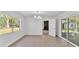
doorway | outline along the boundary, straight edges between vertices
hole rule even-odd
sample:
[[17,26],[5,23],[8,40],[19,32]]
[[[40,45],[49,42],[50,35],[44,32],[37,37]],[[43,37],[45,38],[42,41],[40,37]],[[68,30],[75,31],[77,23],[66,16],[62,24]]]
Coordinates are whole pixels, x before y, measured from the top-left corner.
[[48,35],[49,31],[49,21],[44,21],[43,24],[44,22],[43,33],[43,34]]

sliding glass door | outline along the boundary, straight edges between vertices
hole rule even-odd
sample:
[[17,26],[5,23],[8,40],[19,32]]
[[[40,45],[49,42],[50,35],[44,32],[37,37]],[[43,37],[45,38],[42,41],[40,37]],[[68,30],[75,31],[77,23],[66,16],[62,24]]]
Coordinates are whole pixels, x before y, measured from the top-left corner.
[[69,31],[68,29],[69,35],[68,33],[69,39],[68,37],[69,41],[70,41],[76,44],[77,45],[79,45],[79,20],[78,16],[72,16],[70,17],[69,18]]
[[67,36],[68,30],[67,31],[68,28],[68,19],[62,19],[61,21],[61,25],[62,37],[66,38],[67,40]]
[[66,19],[63,19],[61,20],[61,24],[62,36],[63,37],[67,39],[73,43],[79,46],[79,16],[71,16]]

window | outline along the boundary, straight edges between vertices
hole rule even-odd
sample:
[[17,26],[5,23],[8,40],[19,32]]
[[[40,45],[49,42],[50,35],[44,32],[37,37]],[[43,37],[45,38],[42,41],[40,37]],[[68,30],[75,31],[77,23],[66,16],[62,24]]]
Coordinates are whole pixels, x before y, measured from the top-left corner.
[[71,16],[66,19],[62,19],[61,21],[61,24],[62,36],[63,37],[67,39],[75,44],[79,46],[79,16]]
[[14,17],[10,16],[2,13],[0,13],[0,35],[12,32],[19,31],[19,26],[20,28],[19,24],[20,26],[19,21],[16,17]]

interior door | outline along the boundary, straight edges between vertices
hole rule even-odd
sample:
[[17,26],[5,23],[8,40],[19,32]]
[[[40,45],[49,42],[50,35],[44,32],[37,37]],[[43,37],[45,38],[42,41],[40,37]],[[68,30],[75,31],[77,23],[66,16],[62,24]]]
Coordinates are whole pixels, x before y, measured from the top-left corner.
[[49,30],[49,26],[48,21],[44,21],[44,30],[48,30],[47,31]]

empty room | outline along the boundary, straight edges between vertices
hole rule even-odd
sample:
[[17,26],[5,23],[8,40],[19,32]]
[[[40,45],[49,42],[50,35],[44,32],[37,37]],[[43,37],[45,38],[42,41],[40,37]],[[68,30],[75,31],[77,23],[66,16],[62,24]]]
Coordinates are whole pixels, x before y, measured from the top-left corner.
[[79,30],[79,11],[0,11],[0,47],[78,47],[79,45],[79,32],[78,34]]

